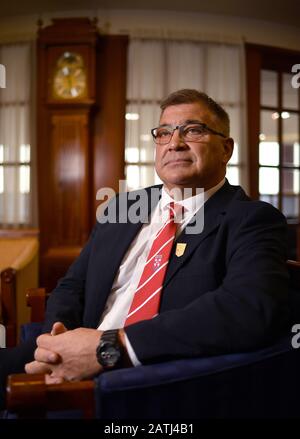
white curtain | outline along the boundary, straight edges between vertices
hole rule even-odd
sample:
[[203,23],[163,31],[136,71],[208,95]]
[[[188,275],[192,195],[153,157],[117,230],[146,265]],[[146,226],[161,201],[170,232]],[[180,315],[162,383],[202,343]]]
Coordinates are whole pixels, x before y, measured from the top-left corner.
[[160,114],[159,101],[170,93],[182,88],[194,88],[205,92],[223,106],[229,114],[231,121],[231,134],[235,141],[235,153],[231,160],[227,175],[229,180],[233,184],[242,184],[247,189],[246,163],[247,159],[245,104],[245,73],[243,44],[211,43],[188,41],[175,41],[136,39],[132,38],[129,47],[128,69],[126,131],[126,172],[129,189],[151,185],[159,180],[153,169],[154,149],[150,133],[151,128],[157,126]]
[[32,46],[28,43],[4,45],[0,46],[0,62],[6,69],[6,88],[0,90],[0,226],[5,227],[13,227],[28,226],[33,224],[32,181],[32,164],[34,160],[32,149],[33,138],[32,133],[32,70]]

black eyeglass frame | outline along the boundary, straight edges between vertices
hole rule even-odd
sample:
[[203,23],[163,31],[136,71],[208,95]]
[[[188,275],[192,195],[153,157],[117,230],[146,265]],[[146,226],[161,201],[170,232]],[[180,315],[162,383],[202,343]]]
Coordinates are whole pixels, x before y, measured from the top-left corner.
[[[199,125],[206,131],[213,134],[218,135],[224,138],[228,138],[224,134],[217,131],[209,127],[205,123],[199,122],[195,123],[187,123],[175,126],[171,125],[164,125],[151,129],[151,133],[154,141],[156,143],[162,144],[166,144],[170,142],[176,129],[180,130],[179,131],[179,134],[182,139],[184,139],[184,134],[183,132],[184,128],[190,125]],[[170,138],[167,142],[163,143],[159,142],[156,141],[157,137],[158,136],[155,136],[154,132],[160,128],[170,128],[173,130]],[[194,142],[196,142],[197,143],[198,142],[194,140]]]

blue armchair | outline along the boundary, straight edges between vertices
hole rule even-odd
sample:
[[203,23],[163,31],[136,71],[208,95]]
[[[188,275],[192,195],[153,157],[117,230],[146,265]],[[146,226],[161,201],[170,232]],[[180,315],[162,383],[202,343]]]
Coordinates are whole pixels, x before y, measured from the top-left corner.
[[[47,412],[49,417],[87,416],[102,419],[167,419],[248,418],[289,418],[298,417],[298,403],[300,391],[299,377],[300,363],[300,349],[294,349],[291,344],[292,332],[269,347],[252,352],[217,356],[207,358],[185,359],[158,364],[118,370],[103,373],[93,380],[76,383],[65,383],[61,385],[45,385],[43,376],[37,376],[34,388],[34,377],[23,375],[10,376],[8,387],[8,406],[10,411],[36,418],[37,410]],[[290,299],[294,323],[300,323],[300,262],[289,261],[288,265],[290,273]],[[22,328],[24,337],[35,335],[39,327],[28,325]],[[72,412],[60,411],[72,409]]]

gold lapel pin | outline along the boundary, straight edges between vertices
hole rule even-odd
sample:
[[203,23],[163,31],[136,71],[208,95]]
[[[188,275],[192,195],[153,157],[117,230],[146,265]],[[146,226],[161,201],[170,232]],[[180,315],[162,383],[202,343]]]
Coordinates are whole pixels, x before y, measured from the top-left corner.
[[187,245],[186,243],[178,243],[177,242],[176,249],[175,253],[177,257],[181,257],[184,253]]

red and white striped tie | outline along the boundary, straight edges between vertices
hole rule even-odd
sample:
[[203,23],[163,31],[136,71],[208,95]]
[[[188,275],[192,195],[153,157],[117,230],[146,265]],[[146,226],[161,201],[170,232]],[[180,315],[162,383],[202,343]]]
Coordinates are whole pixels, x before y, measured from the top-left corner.
[[175,221],[176,213],[183,208],[179,205],[174,206],[172,201],[169,206],[169,218],[163,226],[158,232],[154,240],[150,251],[142,274],[137,288],[134,295],[124,327],[139,321],[153,318],[158,313],[162,288],[175,236],[177,227]]

